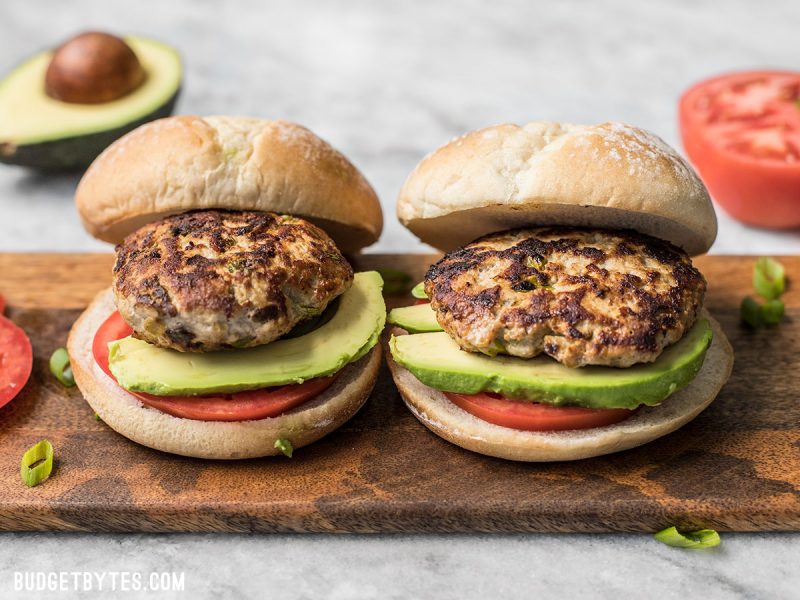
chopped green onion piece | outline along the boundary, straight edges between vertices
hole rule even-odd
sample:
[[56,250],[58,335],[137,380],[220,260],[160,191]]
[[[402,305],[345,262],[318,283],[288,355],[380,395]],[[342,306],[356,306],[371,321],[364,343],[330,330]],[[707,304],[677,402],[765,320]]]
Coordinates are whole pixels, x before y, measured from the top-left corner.
[[762,317],[761,306],[749,296],[743,299],[740,308],[740,315],[742,320],[746,323],[755,328],[762,325]]
[[776,325],[780,323],[783,318],[785,311],[784,303],[778,299],[770,300],[760,307],[761,318],[763,322],[768,325]]
[[391,268],[386,268],[377,270],[383,279],[384,283],[383,289],[385,294],[390,295],[400,295],[405,293],[408,289],[412,281],[410,276],[406,273],[397,269]]
[[95,412],[94,415],[94,419],[98,422],[103,422],[103,421],[99,414]]
[[286,457],[292,458],[293,452],[293,447],[291,443],[288,439],[279,439],[274,442],[274,447],[280,450]]
[[761,305],[750,297],[746,297],[742,302],[740,312],[742,320],[755,328],[765,325],[776,325],[780,323],[785,313],[785,305],[781,300],[775,299],[768,301]]
[[70,364],[70,358],[66,349],[62,347],[58,349],[52,354],[49,362],[49,366],[52,373],[65,387],[71,387],[75,386],[75,382],[72,370]]
[[28,487],[34,487],[45,481],[50,475],[52,470],[54,453],[52,445],[48,440],[42,440],[25,452],[22,458],[20,472],[22,480]]
[[421,299],[427,299],[428,297],[425,291],[424,286],[424,282],[420,282],[411,289],[411,294],[414,298]]
[[719,545],[721,540],[719,535],[715,530],[709,529],[700,530],[683,534],[679,532],[674,525],[653,535],[659,541],[670,546],[684,548],[696,549],[713,547]]
[[772,258],[763,257],[758,259],[755,265],[753,273],[753,285],[757,293],[765,299],[770,301],[777,298],[785,291],[785,271],[783,265],[779,262]]

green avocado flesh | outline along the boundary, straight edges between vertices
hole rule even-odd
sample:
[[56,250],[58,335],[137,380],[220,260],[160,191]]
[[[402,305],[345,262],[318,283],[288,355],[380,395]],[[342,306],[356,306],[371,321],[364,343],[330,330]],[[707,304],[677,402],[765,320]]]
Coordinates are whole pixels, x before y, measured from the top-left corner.
[[358,360],[375,345],[384,326],[386,313],[382,293],[383,280],[377,272],[356,273],[353,286],[340,297],[338,309],[331,319],[306,335],[289,339],[281,339],[265,345],[247,349],[204,353],[184,353],[157,347],[143,341],[128,337],[109,343],[109,365],[120,386],[127,390],[163,396],[185,396],[235,392],[295,383],[335,373],[348,363]]
[[412,296],[419,299],[427,299],[427,295],[424,288],[424,282],[419,282],[421,283],[416,284],[411,291]]
[[390,339],[390,347],[394,360],[407,369],[424,384],[439,390],[470,394],[484,391],[497,393],[505,397],[528,400],[562,406],[580,406],[588,408],[622,408],[633,409],[640,405],[657,405],[674,392],[688,385],[699,372],[712,339],[712,330],[708,320],[700,319],[680,341],[665,349],[653,363],[641,363],[628,368],[595,367],[569,368],[548,357],[540,356],[530,359],[502,356],[493,357],[464,351],[445,332],[437,332],[395,336]]
[[392,309],[387,318],[388,323],[398,326],[411,333],[417,333],[443,331],[436,319],[436,315],[429,304],[416,305]]
[[78,104],[58,101],[46,95],[44,87],[45,74],[52,55],[51,51],[37,54],[16,68],[0,82],[0,162],[44,169],[67,169],[87,166],[107,146],[117,138],[145,122],[171,114],[180,89],[182,74],[182,67],[179,55],[174,49],[157,41],[135,37],[129,37],[124,39],[137,55],[146,73],[146,79],[140,87],[120,99],[100,104]]

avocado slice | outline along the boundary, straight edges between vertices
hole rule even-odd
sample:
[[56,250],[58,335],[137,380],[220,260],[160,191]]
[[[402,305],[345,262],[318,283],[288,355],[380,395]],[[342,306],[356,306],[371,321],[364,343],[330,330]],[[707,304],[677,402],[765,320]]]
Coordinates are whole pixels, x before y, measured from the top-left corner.
[[120,386],[127,390],[163,396],[185,396],[235,392],[295,383],[335,373],[348,363],[358,360],[375,345],[384,326],[386,313],[382,292],[383,281],[377,272],[364,272],[355,274],[353,285],[340,297],[338,309],[330,320],[303,336],[275,341],[265,345],[247,349],[204,353],[184,353],[157,347],[141,340],[127,337],[109,344],[109,358],[110,368]]
[[570,368],[542,355],[531,359],[502,356],[493,357],[464,351],[444,332],[392,336],[389,343],[394,360],[407,369],[424,384],[439,390],[470,394],[486,391],[498,393],[509,398],[522,399],[562,406],[570,405],[591,408],[620,408],[633,409],[640,405],[657,405],[674,392],[688,385],[699,372],[712,338],[712,331],[708,319],[701,319],[676,343],[666,348],[656,361],[623,368],[594,366]]
[[411,293],[414,298],[423,299],[427,299],[428,297],[425,291],[424,286],[424,282],[420,282],[412,288]]
[[442,331],[442,328],[437,321],[435,313],[429,304],[416,305],[392,309],[387,318],[387,322],[391,324],[396,325],[412,333],[418,333]]
[[168,116],[172,113],[180,91],[182,72],[181,60],[176,50],[158,41],[137,37],[126,37],[125,41],[135,52],[146,73],[146,79],[142,85],[129,94],[117,100],[98,104],[78,104],[62,102],[51,98],[45,93],[45,73],[53,55],[52,51],[43,52],[32,57],[17,67],[0,82],[0,162],[46,170],[66,170],[87,167],[101,151],[117,138],[151,120]]

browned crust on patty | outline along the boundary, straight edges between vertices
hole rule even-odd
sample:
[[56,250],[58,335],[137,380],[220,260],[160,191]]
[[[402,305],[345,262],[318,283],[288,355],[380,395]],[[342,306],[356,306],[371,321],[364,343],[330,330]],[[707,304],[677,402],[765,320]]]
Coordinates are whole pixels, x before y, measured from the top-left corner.
[[489,235],[448,254],[429,269],[424,284],[439,323],[465,350],[493,355],[499,353],[531,357],[543,352],[569,366],[602,365],[622,367],[655,360],[666,345],[676,342],[695,321],[705,293],[706,282],[684,251],[664,241],[630,231],[565,228],[518,229]]
[[146,225],[129,236],[117,248],[113,287],[118,309],[139,338],[159,346],[184,351],[206,351],[263,344],[282,336],[299,322],[322,312],[329,302],[341,294],[352,284],[353,271],[330,238],[319,228],[301,219],[267,212],[209,210],[180,214]]

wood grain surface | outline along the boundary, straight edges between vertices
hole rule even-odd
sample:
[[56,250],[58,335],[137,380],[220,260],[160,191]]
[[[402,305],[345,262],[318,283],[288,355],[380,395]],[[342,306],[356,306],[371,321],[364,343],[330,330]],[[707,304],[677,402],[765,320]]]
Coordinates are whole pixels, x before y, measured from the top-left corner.
[[[294,459],[274,458],[227,463],[175,457],[138,446],[98,422],[78,391],[64,389],[48,371],[47,361],[52,351],[65,343],[68,329],[84,305],[110,281],[111,255],[0,254],[0,292],[10,301],[8,315],[28,331],[35,350],[34,374],[22,394],[0,411],[0,530],[301,532],[486,531],[654,531],[671,524],[686,527],[712,527],[722,531],[800,530],[800,291],[791,286],[785,297],[789,317],[778,329],[752,331],[738,324],[738,303],[751,290],[752,257],[702,257],[697,262],[709,281],[707,306],[721,322],[736,350],[735,374],[709,409],[681,430],[641,448],[575,463],[519,464],[469,453],[433,435],[406,410],[385,369],[366,407],[338,432],[296,453]],[[36,488],[26,488],[19,479],[19,462],[24,450],[45,437],[55,446],[56,465],[51,479]],[[419,278],[433,257],[367,255],[356,260],[361,269],[389,266],[402,269]],[[800,273],[800,257],[782,258],[790,276]],[[409,296],[389,299],[390,304],[410,303]]]

